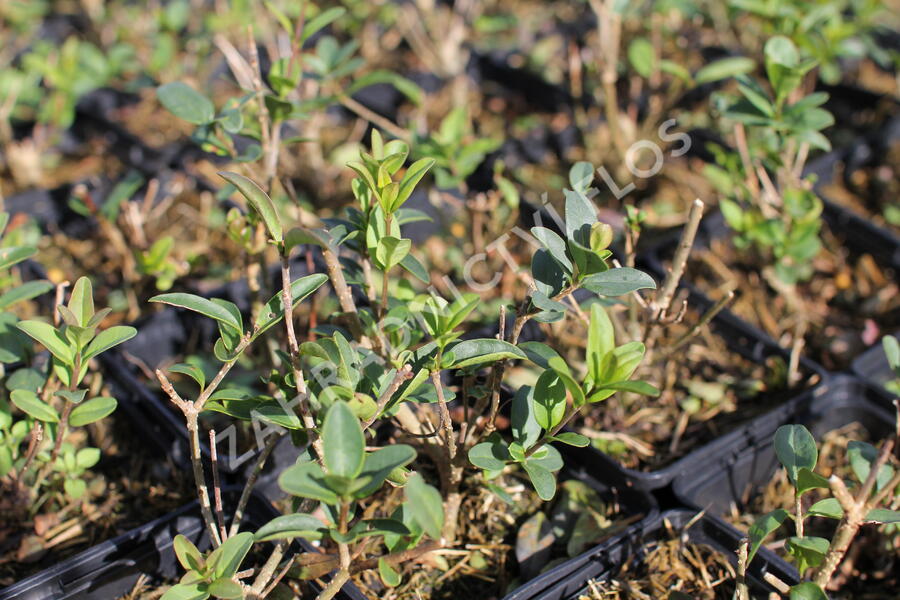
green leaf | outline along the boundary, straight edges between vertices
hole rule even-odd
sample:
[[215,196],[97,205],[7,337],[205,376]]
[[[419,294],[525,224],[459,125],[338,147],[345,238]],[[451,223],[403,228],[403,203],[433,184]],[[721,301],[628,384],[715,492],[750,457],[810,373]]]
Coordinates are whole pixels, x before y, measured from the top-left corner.
[[67,365],[71,365],[73,360],[73,351],[66,339],[60,332],[51,325],[42,321],[30,320],[24,320],[16,324],[17,328],[44,346],[55,357]]
[[274,518],[255,532],[254,537],[257,542],[279,539],[292,539],[300,537],[309,541],[317,541],[322,539],[327,529],[321,521],[312,515],[303,513],[295,513]]
[[[660,394],[660,390],[654,386],[648,383],[640,381],[627,381],[612,382],[601,385],[596,389],[606,391],[610,390],[631,392],[651,397],[658,397]],[[592,403],[597,400],[589,399]]]
[[573,432],[564,432],[550,438],[550,440],[577,447],[587,447],[590,443],[589,437]]
[[67,402],[78,404],[83,400],[88,390],[59,390],[53,393],[54,396],[63,398]]
[[656,289],[656,284],[652,277],[642,271],[628,267],[619,267],[587,276],[581,281],[581,286],[598,295],[613,297],[624,295],[640,289]]
[[359,475],[363,467],[365,456],[365,438],[359,422],[345,402],[336,402],[328,411],[325,417],[322,429],[322,438],[324,449],[324,460],[325,466],[329,473],[352,479]]
[[184,374],[192,378],[198,385],[201,391],[205,388],[205,375],[202,369],[196,365],[187,363],[179,363],[168,367],[169,372]]
[[409,253],[411,246],[411,240],[404,238],[400,239],[390,236],[386,236],[379,239],[376,248],[375,257],[386,272],[396,265],[400,263]]
[[241,325],[232,312],[225,308],[221,305],[202,297],[193,294],[185,293],[168,293],[155,296],[149,299],[152,302],[159,302],[186,309],[202,314],[215,320],[229,327],[237,333],[242,334]]
[[435,163],[435,160],[431,158],[422,158],[413,163],[406,171],[401,181],[398,194],[390,210],[391,213],[396,212],[409,198],[417,184],[432,167]]
[[105,351],[134,337],[137,333],[135,328],[128,326],[112,326],[96,335],[84,350],[83,361],[89,360]]
[[403,508],[410,511],[411,518],[435,541],[442,539],[442,530],[444,523],[444,515],[441,494],[433,487],[427,484],[419,473],[415,473],[410,476],[404,489],[406,501]]
[[21,301],[32,299],[45,293],[55,288],[51,282],[43,280],[37,281],[30,281],[22,284],[0,295],[0,310],[5,309]]
[[790,480],[796,485],[799,472],[802,467],[812,471],[815,467],[818,455],[815,440],[809,431],[803,425],[785,425],[778,428],[774,438],[774,446],[777,457],[786,470]]
[[819,488],[827,489],[830,487],[827,478],[824,477],[806,468],[801,468],[798,472],[798,476],[796,484],[797,493],[802,494],[809,490]]
[[585,161],[578,161],[569,169],[569,182],[572,189],[584,193],[589,189],[594,178],[594,168],[592,163]]
[[756,65],[753,59],[746,57],[737,56],[720,59],[705,66],[698,71],[695,76],[695,81],[698,85],[712,82],[752,72]]
[[465,340],[455,345],[444,354],[442,368],[453,368],[457,369],[508,359],[525,359],[526,355],[519,348],[505,341],[485,338],[481,339]]
[[566,408],[566,386],[557,373],[551,370],[545,370],[538,379],[535,385],[533,394],[534,402],[533,410],[536,421],[543,428],[548,431],[554,428],[563,419]]
[[283,229],[274,204],[269,196],[254,182],[245,176],[232,172],[223,171],[217,174],[236,187],[263,221],[272,239],[278,243],[283,243]]
[[338,504],[338,497],[334,492],[323,484],[324,473],[319,465],[313,462],[307,462],[292,466],[284,471],[278,478],[279,485],[286,493],[296,496],[314,499],[330,505]]
[[219,578],[210,583],[207,590],[213,597],[225,600],[240,600],[244,597],[241,585],[229,578]]
[[601,365],[604,357],[615,348],[614,332],[612,323],[604,308],[598,303],[591,304],[591,310],[586,351],[586,358],[588,373],[593,381],[598,381],[601,376]]
[[799,62],[799,54],[795,45],[789,38],[780,35],[771,37],[766,43],[764,49],[765,55],[767,60],[777,64],[792,68],[797,66]]
[[656,54],[651,42],[645,38],[641,37],[634,39],[628,47],[628,55],[629,61],[637,73],[644,78],[649,78],[654,69],[656,62]]
[[55,423],[59,422],[59,416],[54,408],[40,400],[35,393],[29,390],[21,389],[15,389],[10,393],[10,397],[14,405],[33,418],[43,422],[50,422]]
[[529,360],[543,369],[552,368],[558,372],[561,371],[567,374],[571,374],[568,367],[556,350],[541,342],[523,342],[518,346],[526,355]]
[[[871,467],[877,459],[878,451],[875,447],[868,443],[856,441],[850,441],[848,445],[847,456],[853,471],[860,483],[865,482],[869,475]],[[876,478],[876,490],[881,490],[890,480],[893,476],[894,470],[890,464],[886,464],[881,467]]]
[[238,571],[242,562],[248,553],[254,542],[254,535],[249,532],[242,532],[224,541],[220,547],[213,551],[208,560],[211,566],[214,565],[214,574],[216,578],[232,578]]
[[215,108],[210,100],[183,82],[173,82],[157,88],[157,96],[163,106],[177,117],[196,125],[204,125],[212,122],[215,117]]
[[20,246],[21,247],[8,247],[0,248],[0,270],[8,268],[32,256],[37,252],[37,248]]
[[205,563],[201,554],[194,544],[184,535],[178,534],[173,540],[173,547],[179,562],[185,570],[202,571]]
[[816,567],[821,563],[829,549],[830,544],[829,540],[821,537],[806,536],[804,537],[790,537],[786,542],[786,548],[795,558],[798,562],[798,567],[804,567],[798,569],[802,574],[806,569],[806,567]]
[[401,267],[421,281],[426,284],[430,283],[430,274],[423,264],[410,253],[407,253],[400,262]]
[[789,600],[828,600],[828,597],[825,593],[819,586],[812,582],[806,582],[793,586],[790,590]]
[[97,397],[80,404],[73,409],[70,414],[69,421],[70,425],[77,427],[83,426],[100,420],[114,412],[117,406],[117,401],[111,397]]
[[573,264],[566,254],[566,243],[560,236],[550,229],[543,227],[531,227],[531,234],[544,246],[550,254],[565,270],[567,274],[572,274],[574,270]]
[[173,586],[166,591],[159,600],[205,600],[211,596],[207,589],[208,587],[206,583],[181,584],[181,583]]
[[751,543],[750,550],[748,557],[748,564],[750,563],[761,545],[768,536],[779,528],[782,524],[789,516],[788,512],[783,509],[776,509],[758,518],[754,524],[748,529],[748,537]]
[[300,41],[301,43],[305,41],[314,34],[346,13],[346,9],[342,7],[333,7],[320,13],[306,23],[303,28]]
[[826,498],[816,502],[811,506],[809,508],[806,513],[807,516],[816,516],[830,518],[840,520],[843,516],[843,510],[839,502],[836,498]]
[[889,366],[894,370],[900,369],[900,342],[896,337],[888,335],[882,338],[882,345],[884,353],[888,361]]
[[91,281],[86,277],[82,276],[76,282],[71,293],[68,305],[68,309],[74,314],[78,321],[78,325],[82,327],[87,327],[94,314],[94,306]]
[[556,487],[556,477],[552,472],[536,462],[529,459],[524,462],[523,466],[531,481],[538,495],[543,501],[551,501],[555,495]]
[[691,73],[682,65],[675,61],[664,59],[660,61],[659,66],[661,71],[669,74],[687,83],[691,81]]
[[75,458],[76,465],[78,469],[87,469],[91,468],[97,464],[102,456],[99,448],[87,447],[77,451]]
[[488,441],[477,444],[471,448],[468,453],[469,461],[476,467],[489,471],[499,471],[505,468],[506,464],[511,458],[505,443],[500,440]]
[[370,496],[380,488],[384,481],[394,470],[402,467],[412,462],[417,456],[414,448],[404,444],[392,444],[392,445],[381,448],[367,455],[359,478],[370,482],[352,494],[357,498],[364,498]]
[[865,519],[868,522],[885,524],[890,523],[900,523],[900,511],[885,509],[881,508],[877,508],[869,511]]
[[[272,297],[258,315],[255,323],[258,336],[282,320],[284,316],[282,294],[279,292]],[[292,306],[296,306],[325,283],[329,278],[324,274],[318,273],[299,278],[291,283]]]
[[384,557],[380,557],[378,561],[378,568],[379,574],[384,585],[388,587],[397,587],[401,582],[401,578],[400,573],[395,570],[385,559]]

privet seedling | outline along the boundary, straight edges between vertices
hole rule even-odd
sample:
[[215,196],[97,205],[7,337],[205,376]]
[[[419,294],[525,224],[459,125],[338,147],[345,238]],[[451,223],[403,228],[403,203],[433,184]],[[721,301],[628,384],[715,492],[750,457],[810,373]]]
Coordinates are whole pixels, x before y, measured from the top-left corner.
[[[54,286],[46,281],[33,281],[12,286],[0,296],[0,321],[4,343],[0,363],[25,363],[5,376],[5,386],[9,391],[10,402],[0,399],[0,477],[11,482],[13,494],[25,495],[23,503],[33,514],[46,500],[37,501],[47,490],[52,495],[60,492],[73,501],[86,492],[85,472],[100,460],[100,450],[90,447],[76,448],[66,440],[71,428],[82,427],[102,419],[114,411],[118,402],[113,398],[104,396],[90,397],[90,390],[81,386],[91,361],[102,353],[134,336],[135,329],[125,326],[114,326],[100,331],[99,326],[110,309],[95,311],[90,280],[82,276],[73,287],[68,304],[56,306],[56,325],[39,320],[21,320],[8,308],[48,292]],[[0,269],[5,273],[12,266],[34,255],[35,247],[11,246],[0,249]],[[42,364],[33,353],[31,340],[37,341],[51,356]],[[0,212],[0,233],[7,227],[8,215]]]
[[768,40],[765,46],[765,65],[768,89],[760,82],[746,75],[737,78],[740,98],[723,98],[722,115],[735,123],[735,140],[737,152],[716,151],[718,166],[707,166],[706,175],[725,197],[719,203],[727,224],[738,234],[734,244],[740,249],[757,251],[769,266],[764,273],[776,277],[782,288],[809,279],[812,274],[812,260],[821,248],[820,237],[822,202],[813,191],[811,180],[801,176],[810,149],[830,150],[830,144],[820,131],[834,124],[833,116],[821,107],[829,97],[824,91],[802,96],[800,90],[804,75],[816,66],[815,60],[803,58],[791,40],[780,35]]
[[[887,440],[880,449],[864,442],[850,441],[846,455],[856,482],[845,482],[837,473],[826,479],[814,471],[819,458],[816,443],[811,433],[803,425],[784,425],[777,430],[774,439],[775,452],[794,488],[795,503],[791,511],[781,508],[761,516],[748,531],[749,544],[748,565],[766,539],[788,520],[794,523],[795,535],[785,540],[785,548],[792,557],[803,579],[811,569],[809,580],[791,588],[791,598],[799,600],[826,600],[825,590],[861,527],[870,524],[900,523],[900,512],[891,509],[900,481],[900,474],[892,464],[892,452],[896,439]],[[807,521],[811,516],[838,520],[838,525],[831,540],[806,534]],[[831,495],[804,509],[803,495],[815,489],[830,490]]]
[[[257,533],[257,541],[272,539],[279,542],[251,584],[231,576],[246,598],[262,597],[277,584],[276,568],[290,556],[288,537],[326,541],[336,552],[304,558],[306,577],[339,570],[319,599],[331,598],[352,573],[376,567],[385,585],[398,585],[403,563],[441,545],[454,543],[465,474],[485,465],[492,477],[508,463],[521,464],[542,499],[553,498],[562,458],[550,442],[584,445],[585,439],[561,429],[582,406],[605,399],[620,390],[655,395],[653,386],[629,379],[644,354],[641,342],[616,343],[609,318],[598,304],[592,308],[588,374],[577,377],[553,350],[542,344],[517,344],[523,326],[528,320],[557,321],[568,308],[564,302],[580,287],[602,296],[621,296],[656,284],[638,269],[612,267],[609,227],[597,221],[595,210],[581,187],[567,195],[565,239],[547,229],[536,233],[548,248],[537,252],[530,271],[536,285],[517,315],[512,332],[506,336],[504,315],[499,338],[459,340],[463,324],[480,300],[473,293],[446,300],[433,290],[416,295],[408,281],[394,277],[400,267],[426,284],[430,274],[411,252],[412,241],[402,236],[402,224],[419,217],[402,206],[436,161],[426,156],[404,168],[410,147],[401,140],[385,141],[373,131],[371,149],[349,165],[358,176],[351,185],[357,204],[347,210],[347,218],[326,220],[323,227],[284,229],[275,204],[260,186],[236,173],[222,173],[242,194],[282,259],[282,292],[270,300],[252,328],[245,327],[238,309],[228,302],[183,294],[164,294],[153,299],[197,312],[218,321],[220,336],[214,351],[223,366],[209,384],[187,364],[174,369],[196,378],[200,391],[195,401],[182,399],[161,372],[157,373],[164,390],[185,415],[198,494],[215,553],[238,534],[247,486],[228,531],[218,501],[213,512],[200,459],[198,414],[207,409],[295,429],[294,442],[310,441],[308,454],[279,478],[283,490],[303,499],[301,512],[281,518]],[[325,275],[310,275],[291,283],[289,258],[293,248],[305,244],[320,249],[342,309],[313,341],[297,342],[291,308],[327,280]],[[264,379],[277,389],[275,398],[236,395],[221,385],[237,358],[267,329],[284,318],[288,352],[278,351],[282,366]],[[494,436],[505,363],[512,360],[530,360],[545,372],[534,390],[520,398],[514,411],[523,417],[510,444]],[[367,450],[366,432],[381,419],[393,419],[399,436],[415,443],[437,467],[439,488],[427,484],[421,474],[404,469],[418,457],[413,444]],[[360,518],[355,505],[379,492],[385,479],[404,488],[406,500],[398,511],[381,519]],[[489,368],[488,385],[466,386],[454,396],[443,379],[459,375],[468,380]],[[219,576],[207,566],[193,565],[190,581],[210,591]],[[464,422],[455,425],[447,406],[454,398],[464,406]],[[367,302],[359,307],[347,279],[361,284]],[[309,502],[320,504],[328,517],[324,522],[310,515]],[[484,460],[493,450],[498,456],[494,462]],[[369,557],[351,565],[350,556]],[[256,472],[266,460],[263,451]]]

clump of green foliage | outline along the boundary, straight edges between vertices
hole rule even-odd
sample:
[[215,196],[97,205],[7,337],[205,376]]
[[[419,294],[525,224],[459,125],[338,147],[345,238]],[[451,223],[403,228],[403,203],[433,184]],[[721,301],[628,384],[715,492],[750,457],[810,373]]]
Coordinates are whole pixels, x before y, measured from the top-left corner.
[[822,91],[803,96],[800,90],[804,75],[816,66],[814,59],[802,59],[795,45],[787,38],[779,36],[770,39],[765,45],[765,67],[769,90],[758,81],[747,76],[737,77],[740,98],[722,97],[721,108],[723,117],[735,124],[736,151],[715,150],[717,166],[708,166],[704,172],[723,195],[720,206],[727,223],[737,234],[735,244],[740,249],[756,252],[778,280],[789,286],[808,279],[813,273],[812,260],[822,248],[820,237],[822,203],[812,189],[812,180],[800,176],[810,149],[829,150],[831,145],[821,132],[835,122],[830,113],[821,107],[829,96]]

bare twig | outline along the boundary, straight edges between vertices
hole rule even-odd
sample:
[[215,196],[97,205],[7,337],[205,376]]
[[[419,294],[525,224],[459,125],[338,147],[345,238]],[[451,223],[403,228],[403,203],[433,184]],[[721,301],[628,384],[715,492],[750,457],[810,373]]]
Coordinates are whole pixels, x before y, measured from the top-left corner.
[[746,573],[748,561],[749,549],[749,540],[745,538],[741,540],[738,550],[738,561],[736,585],[734,596],[734,600],[750,600],[749,591],[746,581]]
[[655,321],[664,317],[670,306],[673,297],[682,277],[702,218],[704,207],[704,203],[699,199],[695,199],[691,207],[687,222],[684,227],[672,264],[664,282],[651,305],[655,315]]
[[229,537],[237,534],[239,530],[245,509],[254,486],[267,460],[278,441],[286,435],[286,430],[281,430],[271,436],[267,441],[245,483],[236,508],[234,512],[231,525],[229,531]]
[[199,410],[194,403],[186,401],[180,397],[166,376],[161,370],[157,369],[156,374],[162,389],[170,399],[184,414],[189,435],[190,447],[190,453],[195,485],[203,518],[211,537],[213,547],[219,547],[222,542],[213,516],[204,472],[201,459],[198,418]]
[[222,501],[220,481],[218,467],[216,436],[215,429],[209,429],[209,440],[211,467],[213,483],[215,514],[218,524],[221,537],[223,541],[227,539],[225,524],[224,513]]

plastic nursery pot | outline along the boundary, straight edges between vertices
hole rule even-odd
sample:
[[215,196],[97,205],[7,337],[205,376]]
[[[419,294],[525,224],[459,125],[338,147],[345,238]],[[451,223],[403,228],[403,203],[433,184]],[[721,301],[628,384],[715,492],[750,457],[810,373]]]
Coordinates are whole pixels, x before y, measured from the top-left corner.
[[[199,510],[199,503],[195,501],[171,513],[76,555],[40,573],[0,590],[0,600],[110,600],[132,591],[141,576],[151,585],[177,581],[183,573],[175,555],[173,540],[177,534],[184,535],[202,550],[208,548],[209,540]],[[253,531],[278,515],[273,506],[255,493],[248,504],[244,519],[244,530]],[[337,597],[345,600],[365,600],[352,585],[346,585]],[[240,489],[223,490],[226,502],[235,500]],[[313,551],[312,547],[301,541],[299,546],[305,551]]]
[[[673,484],[674,493],[679,502],[694,509],[705,510],[725,527],[738,534],[737,529],[719,519],[734,507],[742,511],[752,497],[768,484],[780,467],[773,445],[774,434],[781,425],[797,423],[807,426],[817,440],[821,440],[826,433],[857,422],[867,433],[871,441],[882,439],[894,430],[894,417],[873,402],[879,399],[873,389],[852,376],[836,376],[823,386],[805,394],[789,404],[758,419],[746,427],[725,437],[717,454],[693,463]],[[796,570],[781,559],[777,558],[782,567],[791,569],[796,577]]]
[[[889,411],[893,411],[893,396],[886,388],[886,384],[896,378],[888,363],[883,347],[879,341],[856,359],[852,365],[852,372],[869,383],[878,386],[880,390],[886,393],[888,397],[884,398],[880,396],[875,400]],[[894,337],[900,338],[900,333],[894,333]]]
[[[689,524],[684,534],[689,542],[708,546],[727,557],[732,564],[736,564],[736,551],[743,536],[723,526],[715,520],[704,516],[692,522],[698,515],[694,510],[670,510],[637,523],[625,531],[523,586],[506,596],[503,600],[574,600],[588,589],[588,582],[594,580],[604,581],[615,578],[624,568],[639,564],[644,557],[647,544],[667,539],[671,530],[680,532]],[[793,583],[796,579],[769,550],[762,547],[748,570],[748,579],[752,592],[765,594],[774,590],[762,580],[766,573],[772,573],[781,580]]]
[[[612,456],[592,447],[576,449],[582,456],[582,464],[604,476],[608,473],[618,473],[626,485],[645,491],[662,490],[691,465],[717,455],[723,446],[722,436],[718,436],[697,447],[663,467],[653,470],[641,470],[637,468],[626,468]],[[789,353],[761,332],[732,315],[724,311],[712,320],[709,326],[715,335],[725,340],[728,349],[746,360],[762,365],[772,358],[778,358],[788,362]],[[786,403],[810,387],[827,379],[829,374],[821,367],[812,361],[801,359],[799,372],[806,388],[775,390],[767,392],[749,402],[748,406],[766,404],[773,408]],[[712,301],[692,289],[687,303],[701,313],[712,305]],[[747,423],[760,416],[760,411],[754,408],[754,412],[746,416],[742,423]],[[741,419],[737,417],[730,425],[732,429],[742,427]]]

